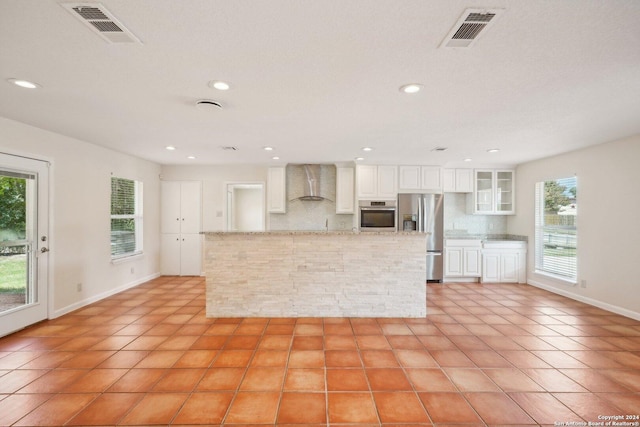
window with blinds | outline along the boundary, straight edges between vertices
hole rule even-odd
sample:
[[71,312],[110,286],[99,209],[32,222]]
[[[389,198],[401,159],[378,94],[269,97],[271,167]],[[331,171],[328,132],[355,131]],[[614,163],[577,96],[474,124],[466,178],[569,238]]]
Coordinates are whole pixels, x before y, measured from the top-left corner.
[[142,213],[142,182],[121,178],[111,177],[111,255],[112,259],[117,259],[142,253],[142,222],[143,218]]
[[568,178],[564,178],[536,183],[535,194],[535,269],[537,273],[548,274],[569,282],[577,283],[577,180],[575,176]]

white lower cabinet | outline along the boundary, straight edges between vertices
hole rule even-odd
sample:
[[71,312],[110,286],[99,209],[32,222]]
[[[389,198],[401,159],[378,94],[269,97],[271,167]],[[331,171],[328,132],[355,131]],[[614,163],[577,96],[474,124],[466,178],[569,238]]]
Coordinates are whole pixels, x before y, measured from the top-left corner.
[[444,274],[445,278],[459,278],[466,277],[477,278],[481,277],[482,257],[482,244],[481,240],[451,239],[445,240],[445,270]]
[[482,282],[507,283],[526,283],[526,243],[517,241],[489,241],[484,243],[482,257]]
[[161,241],[162,248],[161,255],[161,275],[199,276],[202,270],[201,265],[201,242],[202,236],[199,234],[161,234]]

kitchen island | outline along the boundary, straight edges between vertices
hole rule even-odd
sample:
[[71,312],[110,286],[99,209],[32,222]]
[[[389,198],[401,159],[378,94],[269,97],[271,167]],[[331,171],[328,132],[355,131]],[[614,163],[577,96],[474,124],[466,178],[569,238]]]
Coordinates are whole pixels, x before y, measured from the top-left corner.
[[343,232],[205,232],[204,268],[206,276],[206,312],[208,317],[426,317],[425,252],[425,236],[414,233],[373,232],[369,233]]

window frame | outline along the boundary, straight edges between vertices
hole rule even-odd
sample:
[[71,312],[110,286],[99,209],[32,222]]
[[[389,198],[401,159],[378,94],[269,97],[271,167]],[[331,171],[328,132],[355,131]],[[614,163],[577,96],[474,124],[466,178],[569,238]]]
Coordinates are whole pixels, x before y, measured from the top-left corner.
[[[577,176],[573,175],[572,176],[535,182],[535,202],[534,207],[535,211],[534,220],[534,244],[535,254],[534,259],[535,263],[534,268],[535,273],[547,276],[562,282],[575,286],[578,282],[578,224],[577,201],[577,193],[578,181]],[[559,182],[573,180],[574,187],[576,188],[575,201],[571,204],[575,205],[576,211],[573,226],[545,224],[546,211],[545,200],[545,185],[549,182]],[[566,265],[549,263],[545,266],[545,239],[544,234],[551,230],[572,230],[574,235],[575,249],[575,254],[572,258],[576,260],[572,263],[567,263]],[[572,187],[568,187],[565,191]]]
[[[112,262],[116,262],[122,260],[138,256],[143,254],[143,183],[140,181],[111,175],[110,185],[111,183],[110,199],[110,243],[112,240],[113,232],[118,230],[113,230],[113,219],[132,219],[134,222],[134,250],[122,253],[114,254],[114,246],[111,242],[110,254]],[[134,214],[113,214],[113,184],[114,180],[133,182],[134,193],[133,195],[134,209]]]

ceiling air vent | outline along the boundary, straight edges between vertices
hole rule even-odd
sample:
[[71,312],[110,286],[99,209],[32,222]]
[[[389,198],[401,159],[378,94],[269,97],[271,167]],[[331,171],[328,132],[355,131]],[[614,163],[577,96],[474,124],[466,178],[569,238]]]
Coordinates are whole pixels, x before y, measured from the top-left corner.
[[436,147],[431,150],[433,152],[443,152],[447,150],[447,147]]
[[222,146],[221,149],[225,151],[237,151],[238,149],[237,147],[233,146]]
[[479,9],[466,9],[451,31],[444,40],[441,46],[448,47],[470,47],[481,35],[485,33],[487,28],[494,23],[497,16],[502,13],[502,9],[485,10]]
[[139,39],[134,35],[120,22],[102,5],[98,3],[62,3],[61,5],[80,21],[103,39],[110,43],[141,43]]

